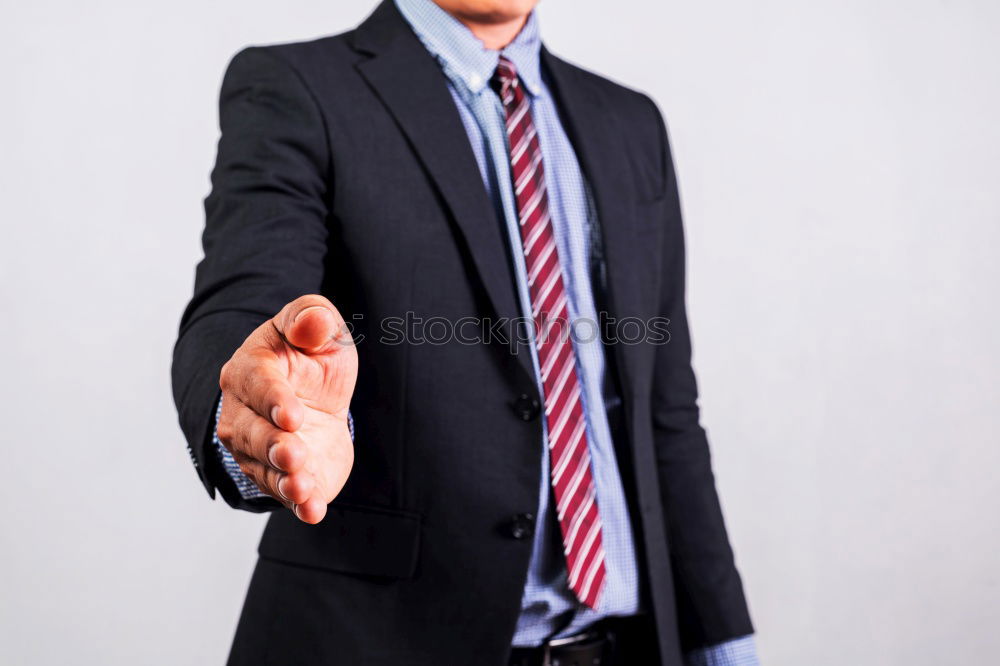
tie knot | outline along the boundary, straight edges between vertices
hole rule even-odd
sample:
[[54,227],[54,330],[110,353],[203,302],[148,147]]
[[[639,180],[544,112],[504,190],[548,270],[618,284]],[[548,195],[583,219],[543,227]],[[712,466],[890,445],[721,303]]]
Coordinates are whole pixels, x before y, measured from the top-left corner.
[[504,56],[500,56],[497,67],[491,81],[492,86],[500,97],[504,104],[510,103],[513,99],[513,91],[518,85],[518,80],[517,71],[515,65]]

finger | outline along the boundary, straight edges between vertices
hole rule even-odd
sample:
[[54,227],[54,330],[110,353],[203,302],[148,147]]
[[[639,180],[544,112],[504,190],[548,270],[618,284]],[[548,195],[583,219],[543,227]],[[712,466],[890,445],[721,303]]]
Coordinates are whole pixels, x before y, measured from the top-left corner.
[[245,458],[238,460],[241,471],[254,482],[261,491],[280,501],[290,508],[294,505],[310,501],[315,485],[313,478],[309,473],[303,470],[293,474],[284,474],[271,467],[250,459]]
[[238,360],[234,360],[225,365],[219,380],[224,393],[229,393],[262,417],[269,419],[272,424],[286,431],[293,432],[299,428],[304,418],[304,410],[297,396],[284,375],[277,367],[277,362],[270,351],[263,351],[259,353],[248,352]]
[[316,497],[311,497],[306,501],[293,507],[294,514],[303,522],[310,524],[317,524],[322,521],[326,514],[327,510],[327,505],[323,501]]
[[232,425],[229,435],[231,451],[280,471],[291,473],[302,469],[308,457],[307,447],[298,436],[276,427],[269,421],[235,400],[230,402],[238,402],[230,421]]
[[353,344],[353,339],[341,315],[328,299],[318,295],[308,295],[299,298],[285,306],[273,320],[278,331],[288,343],[306,353],[312,355],[330,353],[342,346]]

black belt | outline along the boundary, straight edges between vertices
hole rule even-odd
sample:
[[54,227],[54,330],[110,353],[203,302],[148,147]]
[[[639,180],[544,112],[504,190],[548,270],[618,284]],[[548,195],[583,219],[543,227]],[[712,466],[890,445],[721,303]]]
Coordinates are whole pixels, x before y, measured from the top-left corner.
[[606,631],[589,631],[571,637],[550,640],[538,647],[528,648],[513,648],[509,662],[510,666],[611,666],[612,639]]
[[660,663],[656,645],[656,633],[650,616],[643,615],[624,618],[609,618],[598,623],[584,632],[570,637],[550,640],[538,647],[526,648],[512,648],[509,666],[631,666]]

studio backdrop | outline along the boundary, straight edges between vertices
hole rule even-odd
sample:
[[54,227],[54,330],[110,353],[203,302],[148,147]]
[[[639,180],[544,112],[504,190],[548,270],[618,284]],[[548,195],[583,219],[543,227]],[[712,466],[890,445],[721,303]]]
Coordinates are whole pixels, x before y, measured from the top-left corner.
[[[1000,652],[999,508],[1000,504],[1000,186],[1000,4],[981,0],[663,3],[544,0],[538,9],[547,46],[557,54],[653,95],[666,116],[673,144],[688,235],[689,304],[704,417],[730,534],[753,614],[762,664],[833,666],[992,663]],[[229,647],[264,519],[209,501],[190,464],[171,400],[168,368],[180,312],[190,295],[216,139],[218,90],[228,59],[243,46],[309,38],[350,29],[374,7],[372,0],[93,2],[5,2],[0,23],[0,284],[4,471],[0,491],[0,664],[221,664]]]

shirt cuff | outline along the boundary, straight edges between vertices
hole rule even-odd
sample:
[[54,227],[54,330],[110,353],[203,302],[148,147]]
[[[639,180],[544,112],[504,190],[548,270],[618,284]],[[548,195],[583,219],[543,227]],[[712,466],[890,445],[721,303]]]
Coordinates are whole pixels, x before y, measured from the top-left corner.
[[221,463],[225,471],[233,481],[243,499],[248,500],[267,497],[256,485],[253,481],[242,472],[232,455],[219,440],[217,430],[222,408],[222,397],[220,396],[217,406],[212,437],[215,446]]
[[687,654],[685,660],[686,666],[760,666],[757,654],[753,635],[749,635],[712,646],[697,649]]
[[[215,416],[215,428],[213,428],[213,441],[219,456],[220,461],[224,469],[236,486],[243,500],[249,500],[267,497],[265,493],[261,492],[254,482],[244,474],[230,452],[225,447],[218,438],[217,429],[222,407],[222,398],[220,395]],[[354,442],[355,430],[353,416],[348,411],[348,425],[351,438]]]

